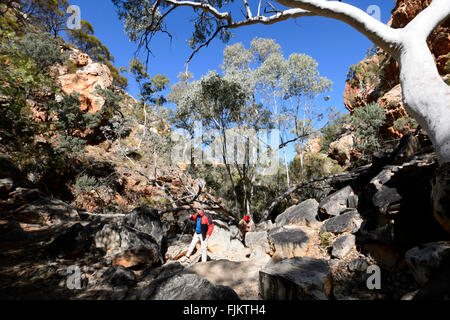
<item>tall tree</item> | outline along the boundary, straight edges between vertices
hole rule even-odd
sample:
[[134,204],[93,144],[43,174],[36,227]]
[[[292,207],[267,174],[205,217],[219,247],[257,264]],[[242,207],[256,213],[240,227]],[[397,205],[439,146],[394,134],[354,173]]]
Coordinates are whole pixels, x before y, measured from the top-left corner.
[[300,163],[301,175],[303,175],[304,145],[305,141],[311,138],[315,131],[315,120],[321,120],[321,111],[315,103],[317,97],[331,89],[332,83],[329,79],[320,76],[318,69],[318,63],[310,56],[303,54],[294,53],[288,58],[286,71],[283,76],[283,87],[285,90],[283,98],[289,101],[291,106],[288,111],[292,116],[294,124],[294,138],[289,141],[298,141],[297,148],[300,158]]
[[[151,22],[144,29],[141,24],[139,31],[142,38],[148,39],[165,28],[165,20],[170,13],[181,7],[190,7],[197,13],[191,43],[198,46],[194,52],[207,45],[218,36],[224,40],[229,39],[230,30],[250,25],[261,24],[269,25],[288,19],[309,16],[320,16],[339,20],[353,27],[390,55],[398,62],[400,70],[400,80],[405,108],[427,132],[431,139],[442,167],[450,166],[450,141],[449,137],[450,109],[450,89],[440,76],[432,54],[426,41],[431,32],[450,17],[450,0],[435,0],[404,27],[395,29],[388,26],[356,7],[339,1],[313,0],[275,0],[279,4],[289,8],[277,8],[268,11],[268,15],[262,14],[259,5],[257,11],[249,5],[247,0],[242,1],[242,11],[246,13],[243,20],[235,20],[231,12],[232,1],[222,0],[209,1],[151,0],[113,0],[118,8],[119,16],[124,19],[129,30],[136,30],[133,26],[134,17],[128,13],[145,3],[153,9],[144,13],[146,20]],[[434,207],[440,212],[436,214],[437,219],[446,229],[450,231],[450,210],[443,209],[441,204]],[[437,191],[433,193],[435,204],[440,204],[439,198],[449,193]]]

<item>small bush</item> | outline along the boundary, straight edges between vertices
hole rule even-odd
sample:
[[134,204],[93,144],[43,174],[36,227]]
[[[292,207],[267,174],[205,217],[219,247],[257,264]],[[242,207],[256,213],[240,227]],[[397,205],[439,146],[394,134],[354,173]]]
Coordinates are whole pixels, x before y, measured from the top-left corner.
[[78,194],[87,193],[97,189],[99,187],[99,183],[97,179],[94,177],[84,174],[81,175],[77,177],[75,182],[74,187],[77,193]]
[[393,125],[394,130],[401,132],[404,134],[411,130],[414,130],[418,128],[418,124],[415,119],[414,119],[410,117],[403,117],[396,120]]
[[365,155],[365,154],[376,151],[380,146],[380,130],[386,121],[386,117],[385,110],[375,102],[364,107],[357,108],[352,116],[352,122],[356,129],[355,134],[358,140],[357,148]]
[[303,162],[303,178],[301,173],[302,171],[301,165],[299,157],[296,157],[293,161],[290,166],[290,171],[293,179],[298,182],[311,180],[312,179],[316,179],[340,173],[344,171],[342,167],[337,163],[337,161],[327,157],[328,156],[322,153],[315,153],[313,152],[305,154]]
[[41,70],[46,70],[57,63],[64,63],[67,58],[67,55],[61,53],[58,39],[51,35],[46,33],[27,33],[22,39],[18,41],[18,46],[19,50],[34,61],[37,67]]

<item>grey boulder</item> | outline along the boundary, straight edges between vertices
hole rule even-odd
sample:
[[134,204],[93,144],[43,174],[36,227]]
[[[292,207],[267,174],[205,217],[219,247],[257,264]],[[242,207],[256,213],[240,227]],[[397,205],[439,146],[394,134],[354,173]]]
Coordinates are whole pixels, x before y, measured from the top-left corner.
[[298,225],[304,225],[311,226],[319,224],[319,222],[317,219],[319,204],[315,199],[309,199],[297,205],[291,207],[287,209],[281,214],[277,217],[275,221],[277,226],[279,227],[291,224]]
[[263,268],[259,274],[259,288],[262,299],[267,300],[326,300],[330,298],[332,287],[330,269],[327,261],[323,259],[303,258],[295,258],[287,259],[277,263],[270,263]]

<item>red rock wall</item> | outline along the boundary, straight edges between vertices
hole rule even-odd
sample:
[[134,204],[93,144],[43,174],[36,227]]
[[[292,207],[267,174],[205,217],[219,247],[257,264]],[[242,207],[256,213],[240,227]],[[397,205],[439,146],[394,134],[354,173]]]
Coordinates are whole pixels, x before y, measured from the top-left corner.
[[[392,127],[395,120],[407,114],[403,106],[401,88],[399,84],[399,71],[397,62],[380,48],[377,53],[369,59],[361,62],[362,68],[364,71],[374,64],[379,67],[380,79],[380,83],[368,83],[363,88],[347,83],[344,94],[344,103],[347,109],[353,114],[354,109],[372,102],[377,102],[386,109],[387,117],[387,124],[385,132],[388,135],[399,136],[400,134],[395,132]],[[434,30],[428,39],[429,47],[435,58],[439,73],[444,76],[449,74],[445,67],[450,57],[450,19]],[[392,12],[392,16],[388,24],[394,28],[401,28],[406,25],[425,8],[431,3],[431,0],[396,0],[396,5]],[[356,75],[357,80],[360,75]]]

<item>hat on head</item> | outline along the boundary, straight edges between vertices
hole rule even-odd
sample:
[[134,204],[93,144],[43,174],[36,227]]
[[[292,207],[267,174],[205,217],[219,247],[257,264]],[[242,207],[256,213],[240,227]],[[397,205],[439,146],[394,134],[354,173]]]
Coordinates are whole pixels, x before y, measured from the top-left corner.
[[249,222],[250,220],[250,218],[247,214],[244,218],[244,221]]

